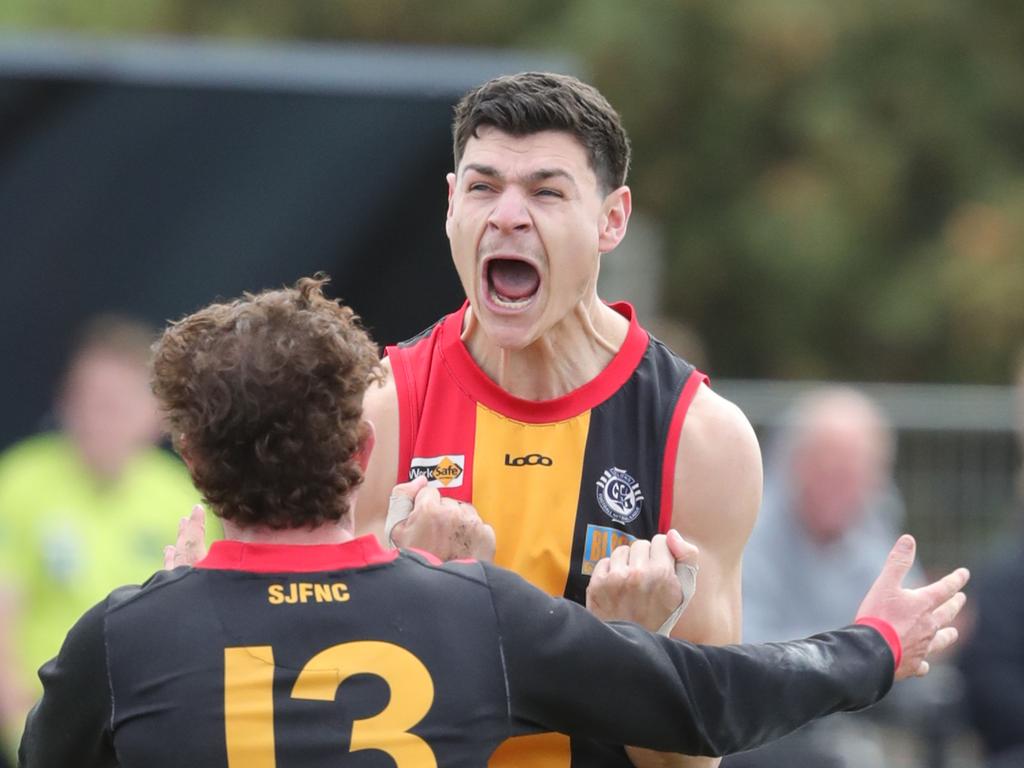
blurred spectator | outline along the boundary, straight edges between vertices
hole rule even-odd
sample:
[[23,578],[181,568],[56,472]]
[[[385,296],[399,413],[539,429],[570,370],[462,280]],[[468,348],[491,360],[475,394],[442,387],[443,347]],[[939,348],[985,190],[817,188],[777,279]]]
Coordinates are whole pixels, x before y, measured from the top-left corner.
[[744,557],[744,641],[755,642],[775,641],[816,632],[832,624],[848,622],[858,607],[858,601],[882,565],[902,523],[902,503],[894,487],[891,473],[896,445],[887,420],[875,403],[853,388],[827,387],[806,394],[791,407],[767,458],[764,502]]
[[[1021,768],[1024,764],[1024,524],[1024,468],[1022,466],[1019,486],[1017,528],[1009,539],[1005,550],[975,575],[972,599],[976,622],[960,657],[965,680],[967,710],[988,756],[987,768]],[[1024,351],[1017,369],[1017,423],[1020,452],[1024,457]]]
[[[766,488],[761,512],[744,556],[743,577],[744,642],[766,642],[808,635],[853,620],[862,594],[871,585],[901,527],[903,507],[892,480],[895,443],[889,423],[877,405],[854,388],[822,387],[799,398],[785,419],[766,463]],[[724,765],[734,768],[780,766],[808,768],[883,765],[887,763],[875,725],[861,713],[824,720],[766,748],[728,759]],[[888,708],[888,717],[907,706],[898,704]],[[921,573],[912,573],[910,581],[922,581]],[[910,686],[921,693],[920,682]]]
[[82,613],[120,584],[141,582],[162,566],[162,546],[172,539],[176,522],[199,498],[183,465],[174,457],[154,446],[160,435],[160,416],[149,388],[149,348],[153,337],[150,329],[125,319],[103,316],[89,325],[67,368],[55,408],[60,431],[29,437],[0,455],[0,608],[7,615],[0,631],[0,713],[8,730],[20,728],[26,706],[36,695],[35,669],[57,652],[63,636]]

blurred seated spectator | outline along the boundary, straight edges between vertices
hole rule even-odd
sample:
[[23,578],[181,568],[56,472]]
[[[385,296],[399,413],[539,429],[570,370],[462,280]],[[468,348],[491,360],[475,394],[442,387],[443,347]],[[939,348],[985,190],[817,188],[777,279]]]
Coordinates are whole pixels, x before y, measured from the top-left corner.
[[[971,596],[976,622],[960,655],[960,665],[964,675],[968,715],[978,734],[988,758],[985,768],[1021,768],[1024,764],[1024,467],[1019,477],[1017,528],[1002,551],[988,564],[977,569]],[[1018,363],[1017,382],[1018,444],[1024,457],[1024,353]]]
[[801,396],[785,417],[766,462],[765,498],[744,557],[744,642],[761,642],[785,639],[795,630],[816,632],[856,610],[858,595],[872,582],[902,524],[902,504],[891,477],[895,446],[889,423],[875,403],[851,387],[825,387]]
[[172,536],[178,519],[200,499],[183,464],[155,445],[160,435],[160,415],[149,387],[149,360],[153,331],[135,322],[117,317],[100,317],[87,327],[64,375],[55,409],[59,431],[27,438],[0,454],[0,608],[6,613],[0,632],[0,712],[9,736],[20,729],[27,707],[37,695],[36,669],[56,653],[68,629],[84,611],[121,583],[139,583],[162,567],[162,548]]
[[[888,420],[876,404],[858,389],[827,385],[800,396],[783,421],[766,462],[765,495],[759,517],[743,557],[743,642],[767,642],[819,631],[857,610],[859,594],[870,586],[902,524],[903,504],[891,478],[896,445]],[[765,748],[727,759],[723,765],[732,768],[788,766],[839,768],[889,764],[870,712],[825,719]],[[913,727],[924,728],[917,718],[933,708],[906,701],[935,695],[915,680],[902,700],[887,708],[886,719],[899,722],[901,713],[916,710]],[[911,574],[908,583],[924,581],[920,572]]]

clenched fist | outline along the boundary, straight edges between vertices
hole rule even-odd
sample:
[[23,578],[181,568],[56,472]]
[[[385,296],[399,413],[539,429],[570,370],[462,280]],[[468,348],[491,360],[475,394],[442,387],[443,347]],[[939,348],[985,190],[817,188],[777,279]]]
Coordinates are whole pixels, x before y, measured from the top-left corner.
[[618,620],[634,622],[653,632],[660,630],[667,634],[666,620],[684,605],[684,600],[692,596],[692,586],[684,594],[683,581],[677,574],[677,564],[691,566],[694,573],[699,552],[697,547],[685,541],[677,531],[671,530],[666,534],[656,535],[651,541],[641,540],[616,548],[610,558],[601,559],[595,567],[587,590],[586,607],[595,615],[605,621]]
[[387,533],[393,545],[399,547],[414,547],[431,553],[443,561],[465,558],[489,561],[493,559],[495,550],[495,536],[493,528],[484,522],[471,504],[440,496],[437,489],[429,487],[425,479],[419,478],[413,481],[395,486],[392,494],[388,520]]

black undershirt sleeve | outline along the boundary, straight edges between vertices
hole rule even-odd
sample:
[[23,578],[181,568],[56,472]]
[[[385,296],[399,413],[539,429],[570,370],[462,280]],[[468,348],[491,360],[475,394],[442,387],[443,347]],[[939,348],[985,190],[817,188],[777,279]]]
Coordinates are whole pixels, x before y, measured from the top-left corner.
[[485,565],[501,633],[513,731],[549,730],[670,752],[717,756],[753,748],[782,736],[824,714],[865,708],[880,699],[893,684],[893,655],[882,636],[870,627],[854,626],[797,641],[759,645],[702,646],[653,635],[632,623],[602,623],[577,604],[549,597],[510,572]]
[[105,768],[117,766],[110,727],[111,717],[111,694],[108,680],[104,633],[104,616],[107,604],[106,599],[85,614],[70,631],[57,657],[46,663],[38,672],[44,689],[42,697],[29,714],[19,750],[19,767],[24,768]]

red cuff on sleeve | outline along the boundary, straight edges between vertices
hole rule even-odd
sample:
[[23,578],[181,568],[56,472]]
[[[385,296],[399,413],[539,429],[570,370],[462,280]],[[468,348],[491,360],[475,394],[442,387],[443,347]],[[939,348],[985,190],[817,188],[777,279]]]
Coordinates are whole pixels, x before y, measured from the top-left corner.
[[873,628],[881,634],[890,648],[894,658],[894,669],[898,669],[902,659],[902,646],[898,635],[896,631],[890,623],[882,619],[873,617],[860,617],[856,619],[855,624],[869,626]]

